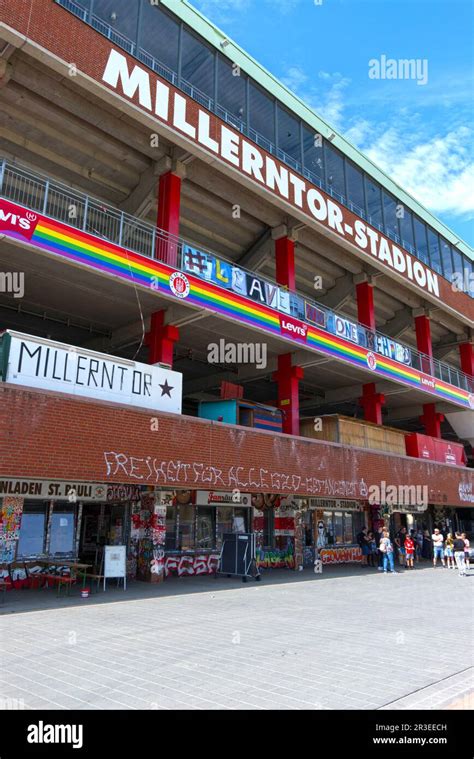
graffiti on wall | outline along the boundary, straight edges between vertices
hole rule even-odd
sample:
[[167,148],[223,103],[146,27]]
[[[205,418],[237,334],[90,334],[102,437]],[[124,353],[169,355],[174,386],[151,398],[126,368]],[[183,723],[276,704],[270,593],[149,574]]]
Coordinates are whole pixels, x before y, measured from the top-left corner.
[[364,480],[341,480],[330,478],[304,477],[279,471],[273,471],[260,467],[231,466],[226,469],[208,465],[202,462],[185,463],[179,460],[162,460],[152,456],[138,457],[121,452],[104,451],[106,478],[125,476],[143,483],[168,485],[172,483],[183,486],[204,486],[204,489],[260,489],[264,492],[295,492],[302,491],[315,495],[330,497],[364,498],[368,496],[368,488]]
[[164,569],[166,577],[175,572],[178,576],[184,576],[189,575],[194,576],[208,574],[212,574],[217,572],[219,561],[219,554],[205,554],[203,555],[167,555],[164,560]]
[[295,569],[295,559],[293,545],[291,541],[288,541],[287,547],[282,549],[275,548],[273,549],[268,549],[258,548],[256,554],[256,564],[258,568],[284,568]]
[[319,551],[319,557],[323,564],[362,562],[362,554],[360,549],[357,545],[356,547],[344,547],[324,548]]
[[20,497],[15,497],[10,496],[4,497],[0,511],[0,562],[9,562],[15,560],[16,546],[19,538],[23,509],[24,499]]

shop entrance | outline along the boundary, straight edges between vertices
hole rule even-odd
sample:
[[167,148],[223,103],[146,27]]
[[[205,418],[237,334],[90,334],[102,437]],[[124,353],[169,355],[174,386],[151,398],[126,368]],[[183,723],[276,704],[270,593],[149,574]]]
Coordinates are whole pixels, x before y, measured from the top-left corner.
[[83,507],[81,531],[79,545],[79,558],[86,563],[93,565],[95,572],[99,572],[102,565],[103,550],[105,545],[127,545],[129,536],[129,525],[130,519],[128,503],[85,503]]

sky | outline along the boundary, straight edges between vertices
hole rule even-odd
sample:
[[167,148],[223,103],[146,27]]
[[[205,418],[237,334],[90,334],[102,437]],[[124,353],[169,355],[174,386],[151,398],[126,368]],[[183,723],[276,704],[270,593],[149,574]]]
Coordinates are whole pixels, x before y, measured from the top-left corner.
[[[474,112],[473,20],[474,4],[471,0],[190,0],[192,4],[340,132],[465,241],[474,246],[474,162],[473,158]],[[413,78],[403,78],[398,67],[390,69],[398,78],[373,78],[383,57],[387,60],[416,59],[419,67]]]

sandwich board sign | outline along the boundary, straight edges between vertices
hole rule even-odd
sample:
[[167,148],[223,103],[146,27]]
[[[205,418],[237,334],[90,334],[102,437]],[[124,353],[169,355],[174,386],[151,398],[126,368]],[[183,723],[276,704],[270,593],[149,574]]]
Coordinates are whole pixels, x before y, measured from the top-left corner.
[[106,588],[106,578],[123,578],[124,584],[124,590],[126,590],[126,545],[113,546],[107,545],[104,548],[104,592]]

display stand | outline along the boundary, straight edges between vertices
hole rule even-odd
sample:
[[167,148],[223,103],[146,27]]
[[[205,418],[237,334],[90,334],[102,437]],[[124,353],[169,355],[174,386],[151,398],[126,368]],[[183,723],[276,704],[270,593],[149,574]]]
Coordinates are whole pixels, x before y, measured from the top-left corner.
[[126,546],[122,545],[116,546],[110,546],[106,545],[104,548],[104,592],[106,589],[106,580],[109,578],[123,579],[124,589],[126,591]]
[[219,561],[219,566],[216,573],[234,576],[242,577],[242,581],[247,582],[248,577],[253,577],[256,581],[260,581],[261,577],[256,564],[256,546],[254,533],[223,533],[223,543]]

